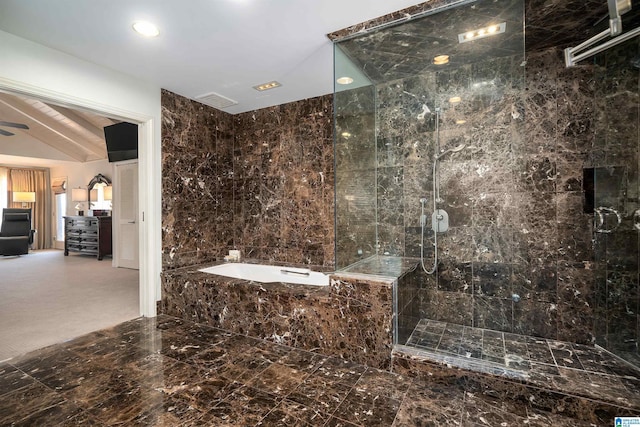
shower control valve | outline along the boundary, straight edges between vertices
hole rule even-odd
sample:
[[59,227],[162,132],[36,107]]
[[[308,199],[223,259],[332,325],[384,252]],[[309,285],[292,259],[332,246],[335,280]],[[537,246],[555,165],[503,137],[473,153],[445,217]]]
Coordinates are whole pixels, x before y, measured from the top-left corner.
[[432,230],[437,233],[446,232],[449,228],[449,218],[448,214],[445,210],[441,209],[436,209],[432,215]]

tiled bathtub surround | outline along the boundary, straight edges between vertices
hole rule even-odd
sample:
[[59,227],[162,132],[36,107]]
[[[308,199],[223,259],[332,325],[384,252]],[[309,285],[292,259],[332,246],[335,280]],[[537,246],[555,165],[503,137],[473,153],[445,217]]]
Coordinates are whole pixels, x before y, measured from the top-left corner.
[[164,272],[163,277],[161,312],[170,315],[282,344],[320,352],[382,369],[389,369],[392,349],[393,278],[369,278],[332,275],[330,286],[324,287],[275,283],[257,283],[199,272],[196,268],[183,268]]
[[230,249],[239,249],[243,256],[271,261],[332,266],[334,262],[334,219],[333,210],[334,188],[332,123],[332,101],[330,96],[311,99],[233,116],[164,90],[162,94],[163,212],[163,266],[165,270],[220,259]]

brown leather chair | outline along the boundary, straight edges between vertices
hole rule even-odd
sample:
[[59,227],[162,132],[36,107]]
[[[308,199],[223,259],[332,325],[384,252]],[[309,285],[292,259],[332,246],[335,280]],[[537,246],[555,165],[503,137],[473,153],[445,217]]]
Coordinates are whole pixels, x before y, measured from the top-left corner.
[[17,255],[28,254],[29,248],[33,241],[35,231],[31,227],[31,209],[9,208],[4,208],[2,214],[2,225],[0,229],[0,255]]

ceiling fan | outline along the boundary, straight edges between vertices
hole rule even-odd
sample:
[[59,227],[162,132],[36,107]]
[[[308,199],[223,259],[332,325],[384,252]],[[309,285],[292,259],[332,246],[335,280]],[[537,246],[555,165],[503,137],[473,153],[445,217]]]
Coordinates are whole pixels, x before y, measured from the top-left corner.
[[[0,126],[7,127],[11,127],[13,128],[24,129],[26,130],[30,128],[25,124],[10,122],[4,121],[0,121]],[[15,135],[15,134],[9,131],[2,129],[0,129],[0,135],[6,136],[10,136]]]

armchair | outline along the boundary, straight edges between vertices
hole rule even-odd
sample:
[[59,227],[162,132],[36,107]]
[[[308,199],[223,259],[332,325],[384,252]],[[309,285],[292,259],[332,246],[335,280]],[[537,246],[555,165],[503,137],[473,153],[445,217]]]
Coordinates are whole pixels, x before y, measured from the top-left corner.
[[2,225],[0,231],[0,255],[17,255],[28,254],[29,247],[33,242],[33,238],[35,231],[31,229],[31,209],[5,208],[2,213]]

